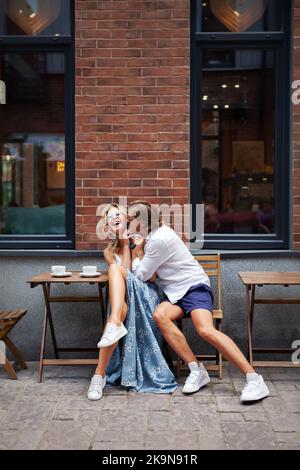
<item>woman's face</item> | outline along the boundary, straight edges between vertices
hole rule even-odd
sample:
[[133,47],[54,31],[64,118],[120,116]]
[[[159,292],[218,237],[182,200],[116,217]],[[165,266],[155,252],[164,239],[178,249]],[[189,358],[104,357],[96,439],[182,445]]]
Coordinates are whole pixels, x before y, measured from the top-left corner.
[[113,234],[118,236],[119,238],[127,227],[127,218],[123,211],[118,208],[114,207],[109,210],[107,217],[108,231]]

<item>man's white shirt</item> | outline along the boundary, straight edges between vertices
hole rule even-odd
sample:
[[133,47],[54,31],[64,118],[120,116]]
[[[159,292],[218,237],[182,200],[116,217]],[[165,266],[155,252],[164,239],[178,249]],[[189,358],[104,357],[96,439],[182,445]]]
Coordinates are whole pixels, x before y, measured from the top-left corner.
[[145,255],[141,260],[137,258],[132,262],[132,273],[143,282],[150,280],[154,273],[157,273],[159,285],[171,303],[175,303],[184,296],[189,289],[194,285],[203,284],[210,286],[210,282],[208,277],[201,266],[194,258],[184,243],[174,231],[166,225],[163,225],[150,233],[146,238],[145,251]]

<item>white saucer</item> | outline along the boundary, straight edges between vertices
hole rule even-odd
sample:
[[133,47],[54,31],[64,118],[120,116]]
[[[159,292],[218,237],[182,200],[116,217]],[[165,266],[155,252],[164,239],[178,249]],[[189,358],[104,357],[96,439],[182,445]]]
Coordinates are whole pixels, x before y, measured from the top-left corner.
[[80,276],[83,277],[97,277],[101,275],[101,272],[97,272],[93,274],[86,274],[82,272],[80,272]]
[[52,277],[68,277],[72,275],[72,272],[66,272],[63,274],[57,274],[51,273]]

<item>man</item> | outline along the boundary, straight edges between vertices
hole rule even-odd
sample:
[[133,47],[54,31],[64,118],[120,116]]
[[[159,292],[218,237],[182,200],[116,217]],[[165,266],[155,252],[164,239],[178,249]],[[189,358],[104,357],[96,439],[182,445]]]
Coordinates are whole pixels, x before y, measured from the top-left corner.
[[[165,339],[173,349],[188,365],[190,372],[183,388],[183,393],[194,393],[210,381],[209,376],[203,364],[198,363],[182,332],[178,329],[174,322],[182,317],[190,315],[195,328],[200,337],[220,351],[226,359],[236,366],[246,377],[246,383],[241,396],[241,401],[246,402],[260,400],[268,396],[269,391],[262,377],[256,373],[237,346],[229,337],[215,329],[212,318],[213,304],[213,298],[208,277],[182,241],[172,229],[161,222],[154,208],[144,201],[136,201],[130,205],[128,214],[130,222],[128,230],[132,235],[132,239],[136,245],[132,252],[132,271],[135,276],[145,282],[153,278],[156,272],[158,278],[158,282],[168,300],[162,302],[154,312],[153,317]],[[159,220],[154,229],[152,224],[153,219]]]

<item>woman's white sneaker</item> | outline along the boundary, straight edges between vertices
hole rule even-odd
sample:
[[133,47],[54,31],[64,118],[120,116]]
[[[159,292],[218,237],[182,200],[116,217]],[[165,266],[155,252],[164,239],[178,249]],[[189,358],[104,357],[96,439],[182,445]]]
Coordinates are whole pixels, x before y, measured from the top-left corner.
[[103,389],[106,384],[106,377],[102,378],[102,376],[100,375],[94,375],[91,380],[91,383],[88,392],[88,399],[94,401],[102,399]]
[[188,364],[188,365],[190,369],[190,373],[186,381],[182,391],[185,394],[195,393],[196,392],[201,388],[210,382],[210,378],[203,364],[202,363],[198,365],[196,362],[193,362]]
[[124,325],[123,324],[119,325],[116,325],[116,324],[112,322],[108,322],[103,335],[97,346],[99,348],[111,346],[113,344],[117,342],[124,336],[125,336],[128,332]]
[[269,390],[262,376],[255,373],[246,375],[246,384],[242,392],[241,397],[241,402],[251,402],[261,400],[269,395]]

